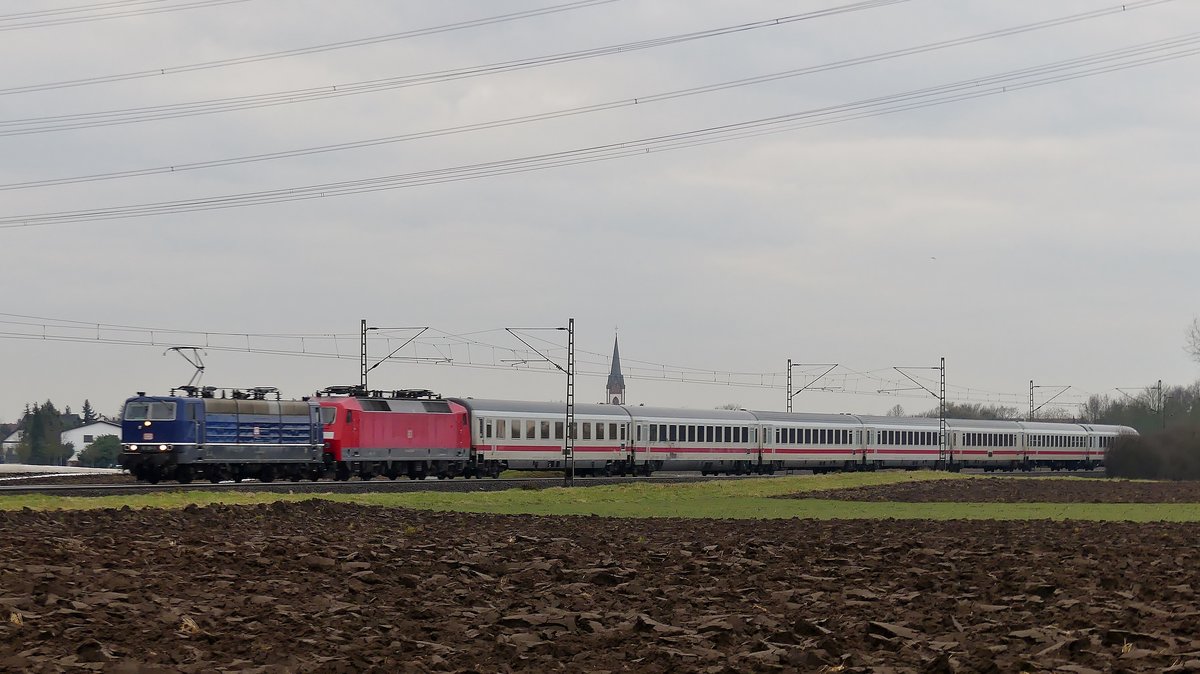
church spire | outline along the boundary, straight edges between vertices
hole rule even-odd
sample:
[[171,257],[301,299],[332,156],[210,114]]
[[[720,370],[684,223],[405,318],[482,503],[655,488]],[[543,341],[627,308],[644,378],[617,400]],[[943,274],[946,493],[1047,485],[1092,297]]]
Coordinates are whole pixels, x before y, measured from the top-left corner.
[[614,347],[612,359],[612,364],[606,387],[606,402],[617,405],[623,405],[625,402],[625,385],[623,376],[621,370],[617,337],[614,335]]

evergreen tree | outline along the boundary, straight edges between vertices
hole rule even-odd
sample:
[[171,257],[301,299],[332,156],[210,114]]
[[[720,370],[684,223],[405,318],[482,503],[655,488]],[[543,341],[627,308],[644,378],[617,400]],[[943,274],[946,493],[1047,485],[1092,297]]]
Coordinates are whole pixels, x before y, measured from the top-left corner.
[[35,403],[21,420],[24,435],[18,449],[18,456],[23,462],[38,465],[62,465],[74,450],[70,447],[61,444],[61,434],[63,430],[62,416],[48,399],[44,404],[40,405]]
[[88,399],[85,399],[81,412],[84,425],[94,423],[98,418]]

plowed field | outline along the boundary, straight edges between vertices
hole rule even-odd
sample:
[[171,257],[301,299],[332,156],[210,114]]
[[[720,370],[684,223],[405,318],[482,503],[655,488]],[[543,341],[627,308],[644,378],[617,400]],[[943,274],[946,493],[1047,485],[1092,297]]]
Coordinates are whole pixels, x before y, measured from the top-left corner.
[[796,493],[793,498],[811,498],[877,502],[959,502],[982,503],[1200,503],[1200,482],[1138,482],[1098,479],[978,478],[913,481],[893,484]]
[[826,671],[862,672],[1039,671],[1158,671],[1200,666],[1200,611],[1194,590],[1200,582],[1200,525],[1023,522],[777,521],[656,520],[443,514],[312,501],[270,506],[0,514],[0,671],[213,672],[502,671],[643,672]]

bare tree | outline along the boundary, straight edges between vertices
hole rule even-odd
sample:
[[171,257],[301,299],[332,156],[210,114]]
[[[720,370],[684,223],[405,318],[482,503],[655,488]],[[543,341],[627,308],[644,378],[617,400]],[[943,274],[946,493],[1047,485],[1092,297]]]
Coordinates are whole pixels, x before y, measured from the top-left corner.
[[1186,340],[1185,349],[1194,360],[1200,363],[1200,318],[1194,318],[1193,322],[1186,333]]
[[896,404],[891,408],[887,411],[886,416],[891,417],[901,417],[905,416],[905,411],[901,404]]

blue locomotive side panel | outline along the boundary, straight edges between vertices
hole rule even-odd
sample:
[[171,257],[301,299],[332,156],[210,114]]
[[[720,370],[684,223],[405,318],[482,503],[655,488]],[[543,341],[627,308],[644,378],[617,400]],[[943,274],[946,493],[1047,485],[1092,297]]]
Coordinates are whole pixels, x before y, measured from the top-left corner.
[[223,399],[204,399],[205,450],[201,460],[220,462],[288,462],[313,460],[320,457],[322,435],[316,405],[301,401],[278,401]]

